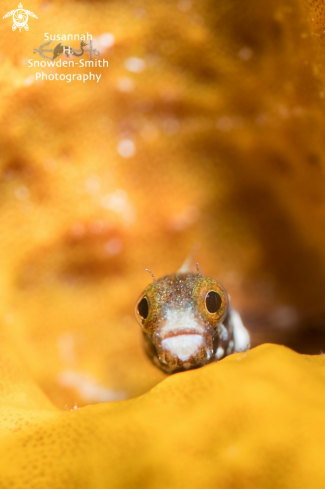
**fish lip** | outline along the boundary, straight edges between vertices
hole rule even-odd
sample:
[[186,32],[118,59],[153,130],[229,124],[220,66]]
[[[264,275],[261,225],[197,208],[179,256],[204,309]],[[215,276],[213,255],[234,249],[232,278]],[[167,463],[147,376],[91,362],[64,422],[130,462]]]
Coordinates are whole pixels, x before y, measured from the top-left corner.
[[204,335],[196,329],[192,329],[188,328],[190,329],[180,329],[166,332],[165,334],[160,334],[158,335],[160,340],[162,341],[169,338],[179,336],[192,335],[201,336],[203,337]]

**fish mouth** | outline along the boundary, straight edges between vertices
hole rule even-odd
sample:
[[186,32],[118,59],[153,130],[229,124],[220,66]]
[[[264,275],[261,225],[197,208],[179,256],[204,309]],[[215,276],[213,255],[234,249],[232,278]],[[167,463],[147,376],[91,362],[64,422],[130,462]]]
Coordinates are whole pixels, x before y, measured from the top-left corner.
[[162,340],[161,345],[162,350],[161,355],[166,362],[166,356],[169,357],[169,361],[188,362],[192,359],[192,363],[196,357],[202,355],[202,351],[206,349],[205,341],[203,336],[196,333],[197,334],[179,334],[168,337]]
[[168,373],[196,368],[210,362],[213,356],[213,340],[212,336],[206,327],[191,314],[183,314],[181,318],[179,314],[172,314],[170,313],[165,322],[161,324],[154,336],[154,341],[158,359],[163,370]]
[[187,329],[177,329],[169,331],[164,334],[162,330],[161,333],[160,331],[159,338],[161,341],[178,336],[189,336],[187,335],[195,336],[199,336],[203,337],[202,331],[198,331],[198,330],[193,328],[189,328]]
[[189,329],[185,330],[170,331],[162,338],[160,338],[159,344],[156,345],[157,353],[160,363],[164,366],[167,373],[171,373],[180,369],[185,370],[203,365],[209,362],[213,355],[213,343],[205,336],[201,334],[196,330]]

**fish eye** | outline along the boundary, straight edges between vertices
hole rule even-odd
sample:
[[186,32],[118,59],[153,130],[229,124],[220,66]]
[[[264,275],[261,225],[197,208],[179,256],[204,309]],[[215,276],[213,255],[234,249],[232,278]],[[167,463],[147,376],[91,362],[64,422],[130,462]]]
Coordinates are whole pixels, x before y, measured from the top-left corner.
[[221,297],[218,293],[214,291],[210,291],[206,296],[206,307],[209,313],[214,313],[218,311],[222,303],[222,301]]
[[148,317],[149,311],[149,306],[146,297],[143,297],[139,303],[138,303],[137,307],[139,315],[144,319],[145,319]]

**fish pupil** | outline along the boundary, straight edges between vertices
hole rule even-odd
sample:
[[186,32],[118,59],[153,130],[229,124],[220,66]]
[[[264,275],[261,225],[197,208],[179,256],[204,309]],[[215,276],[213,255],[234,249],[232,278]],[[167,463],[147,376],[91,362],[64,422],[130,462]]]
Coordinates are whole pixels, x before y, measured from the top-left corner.
[[213,313],[217,312],[220,307],[222,303],[222,300],[219,294],[213,291],[211,291],[207,294],[206,299],[206,306],[209,313]]
[[137,308],[140,315],[143,319],[146,319],[148,317],[149,309],[148,302],[146,298],[144,296],[138,304]]

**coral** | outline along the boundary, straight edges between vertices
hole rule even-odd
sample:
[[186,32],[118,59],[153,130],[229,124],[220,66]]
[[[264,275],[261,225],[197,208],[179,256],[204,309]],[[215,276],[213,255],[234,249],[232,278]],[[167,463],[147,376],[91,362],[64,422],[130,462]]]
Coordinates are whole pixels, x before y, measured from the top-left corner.
[[217,487],[221,489],[236,488],[322,488],[324,479],[323,442],[325,430],[324,407],[325,356],[302,356],[284,347],[264,344],[246,353],[235,354],[217,363],[192,371],[171,376],[147,393],[136,399],[62,411],[52,407],[32,381],[23,376],[3,347],[1,351],[0,488],[26,489],[105,488],[143,488],[158,489],[166,487],[179,488]]

